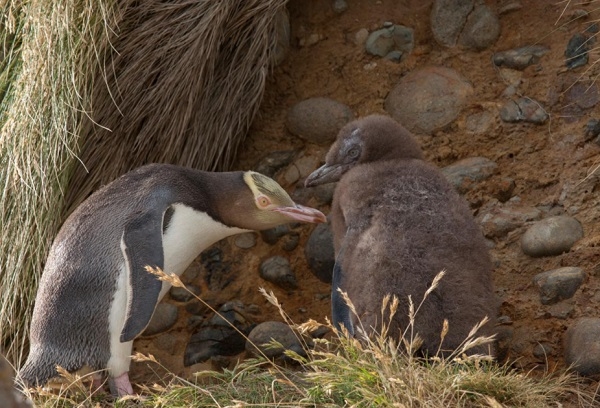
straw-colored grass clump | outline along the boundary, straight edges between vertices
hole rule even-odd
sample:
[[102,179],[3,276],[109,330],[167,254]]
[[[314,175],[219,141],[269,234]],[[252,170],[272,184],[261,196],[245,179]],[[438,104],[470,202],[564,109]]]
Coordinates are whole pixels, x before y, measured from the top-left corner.
[[277,38],[276,29],[287,0],[209,1],[178,0],[167,2],[124,0],[1,0],[0,5],[1,72],[0,79],[0,185],[0,346],[18,366],[27,348],[27,330],[39,278],[50,244],[66,214],[93,191],[131,168],[150,162],[168,162],[211,170],[227,168],[259,107]]
[[[247,359],[233,369],[220,372],[200,372],[193,381],[171,376],[161,384],[143,385],[139,387],[143,396],[119,400],[116,406],[173,407],[207,406],[224,407],[265,406],[290,407],[373,407],[422,407],[435,408],[458,407],[517,407],[532,408],[555,407],[568,401],[570,407],[594,407],[594,395],[583,388],[574,375],[564,372],[534,377],[511,369],[506,365],[499,365],[484,356],[466,356],[465,352],[479,344],[490,342],[490,338],[477,337],[475,328],[459,349],[448,358],[434,357],[427,360],[415,356],[411,351],[418,349],[419,339],[406,334],[399,340],[388,338],[385,327],[382,334],[361,340],[350,339],[330,326],[334,335],[328,339],[315,339],[315,346],[311,348],[305,345],[307,359],[289,351],[285,353],[298,363],[298,367],[281,367],[265,358]],[[39,407],[78,406],[88,407],[112,403],[110,397],[101,394],[92,396],[79,377],[64,374],[70,387],[58,395],[38,390],[29,394]],[[320,325],[312,320],[300,325],[291,322],[274,295],[263,290],[266,299],[278,308],[282,317],[299,334],[310,332]],[[394,316],[398,303],[397,299],[387,298],[382,304],[382,316]],[[185,287],[177,277],[165,275],[160,271],[154,271],[175,286]],[[154,357],[137,355],[133,359],[155,365],[160,364]],[[418,310],[417,306],[409,315],[412,323]]]

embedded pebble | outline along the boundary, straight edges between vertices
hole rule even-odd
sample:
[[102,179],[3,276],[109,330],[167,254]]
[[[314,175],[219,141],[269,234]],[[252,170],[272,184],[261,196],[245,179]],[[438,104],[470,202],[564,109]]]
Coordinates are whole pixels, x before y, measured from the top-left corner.
[[290,265],[289,261],[285,258],[281,256],[274,256],[267,259],[261,264],[259,273],[262,278],[279,286],[287,290],[294,289],[298,287],[295,274]]
[[521,246],[524,253],[533,257],[538,257],[558,255],[562,253],[570,250],[574,243],[583,237],[583,229],[579,221],[569,216],[564,215],[546,218],[535,223],[525,232],[521,238]]
[[547,305],[556,303],[562,300],[571,298],[584,281],[586,277],[586,273],[581,268],[575,267],[561,267],[561,268],[550,270],[536,275],[533,279],[534,284],[537,286],[540,292],[540,299],[542,304]]
[[298,152],[294,150],[284,150],[282,151],[275,151],[270,153],[266,156],[262,158],[254,168],[256,172],[263,174],[269,177],[273,177],[279,170],[289,165],[293,161],[294,157]]
[[500,15],[507,14],[522,9],[523,7],[522,3],[519,1],[515,1],[513,2],[507,3],[502,6],[498,11],[499,16]]
[[348,9],[348,5],[346,1],[344,0],[334,0],[332,7],[335,13],[340,14],[344,12]]
[[430,19],[430,26],[436,41],[440,44],[447,47],[452,47],[456,46],[457,42],[469,15],[472,11],[474,7],[474,0],[435,0],[433,4]]
[[331,284],[333,268],[335,264],[335,255],[333,243],[333,235],[330,226],[324,223],[316,226],[313,230],[305,245],[305,256],[312,272],[320,281]]
[[491,127],[494,121],[494,115],[487,111],[481,111],[467,116],[465,126],[466,126],[466,130],[475,134],[483,134],[487,132]]
[[512,100],[507,102],[500,110],[500,116],[503,121],[508,122],[518,122],[523,121],[536,124],[542,124],[546,122],[549,116],[548,114],[539,102],[527,97],[523,97],[514,101]]
[[297,188],[292,195],[293,200],[300,203],[305,203],[309,201],[313,197],[317,199],[321,204],[331,204],[337,183],[327,183],[312,187],[303,187]]
[[553,355],[554,353],[554,349],[550,343],[539,343],[534,346],[532,353],[536,358],[546,360],[546,358]]
[[273,245],[278,242],[280,238],[289,233],[290,229],[289,225],[285,224],[266,230],[260,231],[261,238],[268,244]]
[[246,232],[248,233],[237,234],[234,240],[234,244],[239,248],[244,249],[248,249],[253,248],[256,244],[256,234],[253,232]]
[[565,362],[567,366],[572,366],[580,374],[584,376],[595,376],[600,374],[600,318],[590,317],[584,317],[579,319],[566,331],[565,342]]
[[459,37],[458,42],[463,47],[474,50],[479,51],[486,49],[496,42],[500,35],[501,28],[499,18],[491,8],[484,4],[478,4],[468,16],[465,24]]
[[[468,98],[473,91],[473,87],[456,71],[448,68],[437,66],[429,66],[413,71],[401,78],[399,82],[386,97],[384,105],[386,111],[396,120],[401,123],[412,132],[428,134],[449,124],[457,118],[462,108],[467,104]],[[406,103],[409,99],[412,103]]]
[[600,120],[596,119],[590,119],[586,125],[585,137],[585,141],[588,142],[592,140],[594,140],[595,143],[599,144],[600,142],[600,137],[598,137],[600,134]]
[[488,178],[496,172],[498,166],[495,162],[483,157],[472,157],[461,160],[443,168],[441,170],[448,180],[461,194],[470,190],[475,184]]
[[365,28],[361,28],[361,29],[357,31],[354,35],[354,43],[357,45],[362,45],[366,43],[368,36],[369,38],[369,33],[367,29]]
[[[245,350],[250,354],[256,356],[265,356],[270,359],[284,357],[284,350],[290,350],[302,356],[306,356],[306,352],[299,340],[299,336],[285,323],[273,321],[268,321],[259,324],[251,331],[245,344]],[[273,341],[278,342],[283,347],[274,347],[268,345]]]
[[187,302],[192,299],[196,295],[197,296],[201,293],[201,289],[194,285],[186,285],[186,288],[183,288],[174,286],[170,288],[169,292],[171,299],[180,302]]
[[289,252],[293,251],[298,247],[299,243],[299,234],[295,232],[293,232],[283,237],[282,242],[282,249]]
[[184,354],[184,366],[188,366],[208,360],[217,356],[232,356],[243,352],[245,347],[245,336],[253,329],[254,324],[246,320],[242,314],[244,307],[242,302],[234,300],[226,303],[218,310],[221,316],[216,314],[210,319],[202,323],[197,332],[193,334],[189,341]]
[[472,0],[435,0],[430,14],[431,27],[435,40],[440,44],[447,47],[453,47],[459,44],[463,47],[475,50],[482,50],[488,48],[496,42],[500,34],[501,27],[498,17],[491,8],[484,4],[477,4]]
[[328,144],[332,142],[341,128],[347,123],[354,119],[354,115],[351,109],[347,105],[331,99],[323,97],[314,97],[300,102],[293,106],[288,113],[286,124],[287,129],[293,134],[313,143],[322,144]]
[[504,66],[513,69],[522,70],[529,66],[538,62],[542,56],[551,51],[548,47],[535,44],[495,53],[493,56],[493,61],[496,66]]
[[144,336],[148,336],[167,331],[175,324],[179,316],[178,309],[176,306],[169,303],[159,303],[156,307],[153,315],[148,325],[142,335]]
[[200,261],[205,270],[206,274],[205,279],[208,285],[209,291],[221,291],[235,279],[235,275],[232,271],[230,262],[225,261],[224,258],[223,252],[218,246],[213,246],[201,253],[200,257]]
[[576,33],[569,41],[566,49],[564,55],[566,59],[566,65],[568,69],[573,69],[587,64],[589,57],[588,55],[589,47],[588,37],[580,33]]
[[600,100],[600,94],[597,87],[594,83],[590,84],[579,81],[571,85],[568,90],[565,91],[563,103],[570,105],[576,104],[575,105],[582,110],[590,109],[596,106]]
[[377,56],[400,60],[404,57],[411,53],[414,47],[414,29],[400,25],[391,25],[391,26],[372,32],[366,40],[365,48],[368,53]]
[[509,205],[510,206],[502,206],[498,205],[493,207],[489,212],[484,213],[479,216],[482,229],[485,236],[489,238],[500,238],[523,225],[527,222],[535,221],[541,219],[542,215],[542,211],[534,207]]

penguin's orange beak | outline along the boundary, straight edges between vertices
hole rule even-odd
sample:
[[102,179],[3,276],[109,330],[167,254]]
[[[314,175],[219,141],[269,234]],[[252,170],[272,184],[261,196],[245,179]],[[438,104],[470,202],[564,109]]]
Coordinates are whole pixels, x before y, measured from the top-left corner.
[[323,223],[328,222],[324,214],[318,210],[310,207],[307,207],[297,204],[292,207],[277,207],[272,210],[282,214],[294,220],[302,222],[317,223]]

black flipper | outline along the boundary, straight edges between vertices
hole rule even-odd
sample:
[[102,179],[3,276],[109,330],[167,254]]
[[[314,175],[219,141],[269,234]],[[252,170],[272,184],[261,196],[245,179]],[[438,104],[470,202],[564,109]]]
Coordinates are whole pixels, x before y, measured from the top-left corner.
[[339,291],[339,289],[343,290],[342,286],[343,273],[342,264],[345,246],[344,243],[337,256],[333,271],[332,282],[332,292],[331,296],[332,302],[332,322],[337,329],[341,331],[341,324],[347,329],[350,336],[354,336],[354,329],[351,317],[351,310]]
[[147,266],[164,268],[164,257],[162,245],[162,218],[163,214],[157,211],[139,212],[124,226],[123,241],[125,245],[125,253],[129,269],[128,282],[129,286],[126,319],[120,337],[121,342],[131,341],[141,333],[147,326],[154,312],[163,283],[155,276],[148,272],[145,268]]

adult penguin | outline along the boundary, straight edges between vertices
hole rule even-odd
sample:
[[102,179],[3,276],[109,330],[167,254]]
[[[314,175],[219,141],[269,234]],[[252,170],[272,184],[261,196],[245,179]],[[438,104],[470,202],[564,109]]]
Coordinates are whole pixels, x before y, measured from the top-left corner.
[[71,373],[85,367],[95,370],[108,369],[111,392],[119,396],[133,393],[128,374],[133,341],[147,326],[158,303],[170,286],[146,271],[145,266],[158,267],[169,273],[180,275],[205,248],[228,236],[251,230],[267,229],[289,222],[325,222],[325,216],[317,210],[295,204],[286,192],[274,180],[255,172],[207,172],[166,164],[150,164],[136,169],[122,176],[93,194],[68,217],[54,241],[38,288],[30,332],[30,353],[19,375],[26,386],[42,385],[57,374],[57,364]]
[[[424,161],[422,151],[409,131],[387,116],[373,115],[352,122],[342,128],[326,156],[326,163],[306,178],[306,187],[339,180],[331,208],[331,219],[336,255],[332,286],[332,320],[337,327],[344,325],[354,336],[358,322],[370,332],[382,330],[382,300],[386,294],[396,295],[401,303],[388,332],[397,338],[409,327],[409,295],[417,306],[438,273],[444,269],[446,274],[421,306],[417,314],[413,330],[423,341],[420,352],[427,355],[435,355],[439,349],[444,356],[459,347],[474,326],[487,316],[491,320],[477,333],[484,336],[492,333],[497,311],[491,273],[492,269],[484,239],[465,200],[459,195],[438,168]],[[356,308],[357,315],[352,314],[337,289],[346,292]],[[472,348],[468,353],[491,353],[487,345]],[[442,342],[440,337],[444,329],[444,318],[449,321],[449,330]]]

